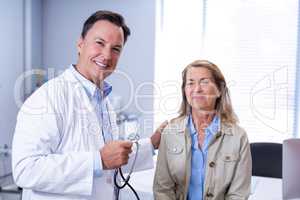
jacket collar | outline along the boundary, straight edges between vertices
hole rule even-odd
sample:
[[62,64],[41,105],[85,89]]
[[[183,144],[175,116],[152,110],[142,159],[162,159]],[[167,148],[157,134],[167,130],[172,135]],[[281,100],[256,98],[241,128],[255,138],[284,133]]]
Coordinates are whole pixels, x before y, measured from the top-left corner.
[[[188,122],[188,116],[183,116],[176,118],[172,120],[171,119],[170,127],[169,127],[171,130],[176,132],[179,133],[185,132]],[[234,134],[234,130],[233,129],[234,125],[224,122],[222,122],[222,119],[220,119],[221,121],[220,125],[219,130],[216,134],[217,137],[222,135],[223,134],[228,135],[232,135]]]
[[181,133],[185,132],[185,131],[187,127],[188,120],[188,116],[182,116],[171,120],[170,125],[169,127],[168,125],[168,129],[172,132]]
[[234,125],[228,123],[222,122],[224,123],[221,123],[220,129],[220,133],[222,133],[228,135],[233,135],[233,127]]

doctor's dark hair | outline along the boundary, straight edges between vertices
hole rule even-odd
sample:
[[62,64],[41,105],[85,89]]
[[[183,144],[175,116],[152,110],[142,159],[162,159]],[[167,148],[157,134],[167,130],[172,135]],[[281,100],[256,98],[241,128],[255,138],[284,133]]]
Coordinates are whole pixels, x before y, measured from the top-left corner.
[[216,100],[215,110],[217,115],[221,117],[222,122],[226,122],[234,124],[238,123],[238,119],[232,108],[231,100],[228,88],[224,77],[222,73],[218,67],[213,63],[209,61],[205,60],[197,60],[187,65],[189,66],[186,66],[182,73],[182,84],[181,88],[182,96],[182,101],[179,113],[180,116],[185,116],[190,114],[191,112],[191,106],[188,104],[187,99],[185,93],[186,82],[187,82],[186,78],[188,70],[193,67],[196,68],[204,68],[210,71],[213,81],[220,93],[220,95]]
[[124,37],[124,43],[126,42],[129,35],[130,35],[130,31],[129,27],[125,24],[125,20],[124,19],[120,14],[112,12],[113,11],[99,10],[92,14],[85,22],[81,33],[81,37],[84,39],[87,33],[97,21],[102,20],[106,20],[122,28]]

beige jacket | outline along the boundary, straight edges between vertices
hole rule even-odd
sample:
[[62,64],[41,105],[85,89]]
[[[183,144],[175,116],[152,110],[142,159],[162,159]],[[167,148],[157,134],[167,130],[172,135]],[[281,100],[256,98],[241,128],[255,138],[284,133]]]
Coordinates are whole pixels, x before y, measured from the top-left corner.
[[[206,166],[206,172],[203,196],[203,200],[241,200],[248,199],[250,191],[252,164],[250,149],[246,133],[243,129],[236,125],[221,123],[220,131],[215,136],[212,140],[209,147]],[[161,142],[159,149],[158,157],[153,187],[155,200],[186,200],[189,186],[191,170],[191,138],[187,126],[187,117],[181,117],[172,120],[163,132]]]

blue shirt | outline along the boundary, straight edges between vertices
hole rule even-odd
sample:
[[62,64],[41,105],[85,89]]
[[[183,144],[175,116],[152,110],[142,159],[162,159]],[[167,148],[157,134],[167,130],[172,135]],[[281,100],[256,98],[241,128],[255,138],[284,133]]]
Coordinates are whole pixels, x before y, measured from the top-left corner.
[[188,192],[188,200],[201,200],[203,199],[203,195],[205,176],[205,168],[207,160],[207,154],[209,145],[214,136],[218,131],[220,126],[220,121],[219,117],[215,116],[213,120],[209,126],[205,129],[205,138],[203,143],[202,148],[199,148],[198,143],[197,132],[194,125],[191,115],[190,115],[188,120],[188,124],[187,124],[191,137],[192,143],[191,150],[192,154],[191,163],[191,174]]
[[[109,127],[107,126],[109,125],[103,125],[104,124],[109,124],[104,122],[103,121],[108,121],[109,119],[107,108],[104,104],[103,101],[111,92],[112,90],[112,86],[106,82],[104,80],[103,89],[103,97],[101,97],[100,93],[101,93],[100,89],[93,83],[87,79],[77,71],[73,65],[71,65],[70,68],[75,77],[79,80],[91,102],[93,102],[95,107],[98,108],[102,108],[100,109],[96,109],[96,113],[99,121],[102,120],[101,124],[105,127],[101,130],[107,132]],[[94,163],[93,167],[95,176],[102,176],[103,172],[102,174],[103,169],[99,151],[95,151],[94,154]],[[110,134],[112,133],[108,133],[106,134]]]

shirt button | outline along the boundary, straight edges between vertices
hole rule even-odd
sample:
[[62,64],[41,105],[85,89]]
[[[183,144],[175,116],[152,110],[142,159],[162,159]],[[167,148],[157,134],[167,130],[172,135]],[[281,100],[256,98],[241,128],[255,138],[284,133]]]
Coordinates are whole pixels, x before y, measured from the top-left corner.
[[206,195],[208,197],[214,197],[213,193],[208,192]]
[[173,149],[174,154],[175,153],[177,152],[177,148],[175,146]]
[[229,161],[231,157],[230,156],[226,156],[225,159],[225,160]]
[[213,168],[215,165],[215,161],[214,163],[213,161],[209,163],[209,166]]

